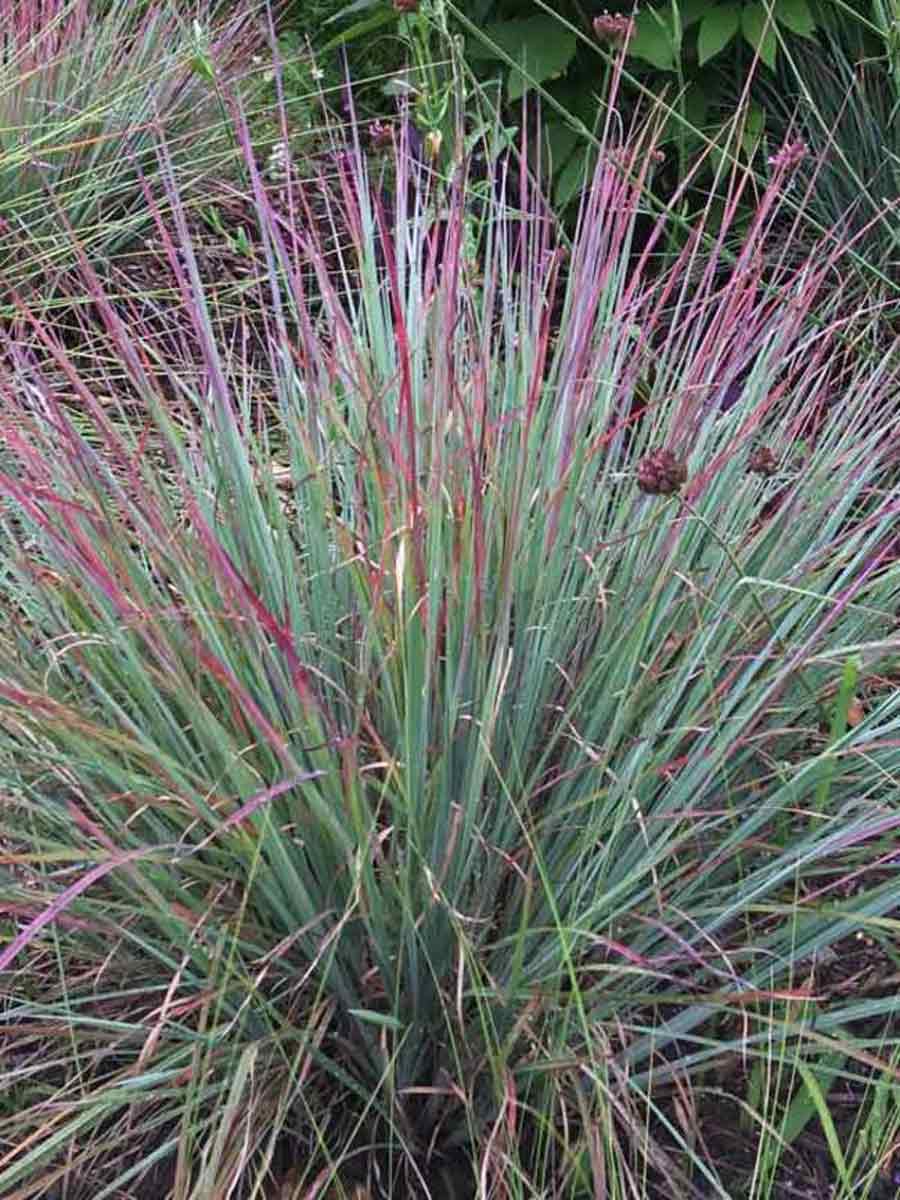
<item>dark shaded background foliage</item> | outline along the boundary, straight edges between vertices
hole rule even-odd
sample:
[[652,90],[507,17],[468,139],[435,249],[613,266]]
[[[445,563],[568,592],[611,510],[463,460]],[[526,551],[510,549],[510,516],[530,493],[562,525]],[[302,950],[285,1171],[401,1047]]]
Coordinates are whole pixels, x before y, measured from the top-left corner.
[[[735,115],[742,92],[755,71],[753,93],[737,151],[764,177],[767,159],[782,142],[791,119],[782,100],[796,96],[798,65],[831,74],[833,106],[842,103],[847,66],[864,63],[871,85],[892,92],[877,0],[775,0],[767,6],[752,0],[669,0],[639,5],[618,103],[624,121],[641,101],[663,96],[672,109],[659,143],[664,155],[652,178],[652,194],[665,205],[691,172],[692,185],[681,201],[684,214],[705,203],[721,161],[707,150]],[[556,207],[572,217],[586,176],[594,165],[591,134],[601,117],[599,98],[615,47],[594,36],[593,19],[604,13],[631,14],[636,6],[626,0],[449,0],[441,7],[451,30],[460,34],[467,66],[492,99],[500,100],[505,124],[512,130],[522,123],[522,95],[529,87],[510,62],[523,60],[543,93],[544,162]],[[287,8],[285,26],[290,45],[309,44],[324,75],[324,86],[338,93],[343,79],[352,78],[358,111],[363,117],[393,116],[398,106],[388,79],[407,63],[411,17],[397,10],[392,0],[304,0]],[[422,0],[421,11],[430,12],[430,0]],[[775,22],[764,25],[767,10]]]

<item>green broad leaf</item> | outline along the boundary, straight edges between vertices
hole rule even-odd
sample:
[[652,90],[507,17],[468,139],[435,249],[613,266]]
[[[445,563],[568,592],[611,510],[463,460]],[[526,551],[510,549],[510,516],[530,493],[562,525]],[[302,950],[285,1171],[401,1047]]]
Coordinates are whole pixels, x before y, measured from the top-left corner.
[[765,65],[774,70],[777,56],[777,39],[775,25],[764,5],[757,2],[743,8],[741,25],[743,36],[753,49],[758,52],[760,58]]
[[710,105],[710,98],[706,91],[694,81],[688,88],[684,100],[684,116],[694,131],[701,131],[705,126]]
[[708,10],[701,23],[698,34],[698,59],[701,66],[717,55],[735,38],[741,27],[741,7],[735,3],[727,3]]
[[598,93],[585,85],[585,81],[572,81],[565,79],[554,85],[554,99],[564,108],[567,115],[579,121],[588,129],[592,129],[597,118],[598,104]]
[[544,135],[544,150],[546,157],[545,165],[556,174],[558,174],[581,139],[578,133],[568,125],[557,123],[545,126]]
[[516,100],[529,88],[564,74],[576,52],[576,37],[562,24],[549,16],[538,15],[533,17],[491,24],[484,31],[484,37],[478,58],[497,58],[509,64],[510,60],[520,66],[522,70],[511,68],[507,86],[509,100]]
[[690,27],[698,21],[708,13],[710,7],[709,0],[685,0],[678,7],[679,15],[682,28],[686,29]]
[[399,16],[398,12],[389,8],[355,24],[331,39],[322,48],[322,52],[326,52],[357,39],[369,33],[386,25],[396,23]]
[[807,0],[777,0],[774,6],[775,17],[780,24],[799,36],[808,38],[814,36],[816,29],[816,24]]
[[705,148],[708,140],[705,132],[708,122],[710,107],[710,97],[699,84],[691,81],[686,90],[683,101],[682,115],[688,126],[677,125],[673,117],[670,121],[670,128],[667,128],[666,140],[681,138],[688,153]]
[[554,198],[557,205],[562,208],[572,201],[581,190],[590,184],[591,175],[596,163],[596,149],[589,147],[582,153],[573,153],[557,177],[554,189]]
[[752,158],[758,146],[765,129],[766,114],[762,106],[751,102],[748,109],[741,138],[741,146],[748,160]]
[[635,19],[635,32],[628,44],[628,55],[643,59],[660,70],[675,70],[676,51],[673,14],[670,7],[665,10],[642,9]]
[[468,61],[477,62],[495,61],[502,57],[496,47],[486,42],[486,33],[469,35],[465,42],[465,56]]

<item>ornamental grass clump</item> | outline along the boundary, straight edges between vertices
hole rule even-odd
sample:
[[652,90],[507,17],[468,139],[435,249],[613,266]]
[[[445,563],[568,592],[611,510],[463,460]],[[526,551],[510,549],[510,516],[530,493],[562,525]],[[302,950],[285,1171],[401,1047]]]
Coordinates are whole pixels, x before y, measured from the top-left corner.
[[164,129],[176,163],[187,179],[225,172],[230,145],[223,140],[214,61],[220,86],[247,69],[253,53],[265,45],[265,27],[249,8],[227,17],[217,15],[217,3],[203,0],[188,19],[169,4],[111,0],[100,9],[88,0],[0,0],[0,276],[0,303],[8,305],[7,287],[41,283],[46,287],[71,261],[71,235],[66,235],[66,221],[98,258],[126,246],[146,224],[147,212],[138,178],[156,169],[155,140]]
[[[77,360],[49,319],[23,306],[0,373],[3,628],[0,632],[0,773],[5,848],[0,1193],[35,1198],[65,1180],[70,1194],[187,1196],[469,1196],[728,1195],[727,1169],[704,1140],[710,1098],[737,1095],[756,1138],[783,1120],[798,1071],[817,1072],[826,1046],[845,1077],[888,1078],[895,998],[832,991],[823,965],[859,931],[894,937],[900,694],[895,688],[898,496],[885,488],[882,446],[898,383],[897,364],[861,358],[835,396],[830,373],[843,325],[839,247],[764,274],[757,248],[776,205],[767,192],[735,259],[703,250],[702,228],[664,275],[647,271],[654,247],[633,240],[653,143],[646,132],[620,146],[608,128],[562,279],[554,232],[524,161],[514,211],[495,196],[472,207],[464,160],[444,183],[395,145],[393,206],[355,151],[326,188],[340,249],[322,246],[300,185],[277,211],[241,115],[235,121],[259,233],[244,293],[254,318],[224,329],[214,286],[203,283],[165,141],[159,147],[166,197],[145,193],[181,304],[177,330],[154,319],[146,298],[107,292],[88,255],[75,245],[86,309]],[[779,449],[781,501],[763,518],[775,484],[746,470],[760,440]],[[833,720],[849,659],[866,714],[852,724]],[[634,485],[661,447],[679,448],[655,497]],[[743,1092],[757,1066],[786,1085],[757,1106]],[[809,449],[800,470],[788,453],[802,438]]]

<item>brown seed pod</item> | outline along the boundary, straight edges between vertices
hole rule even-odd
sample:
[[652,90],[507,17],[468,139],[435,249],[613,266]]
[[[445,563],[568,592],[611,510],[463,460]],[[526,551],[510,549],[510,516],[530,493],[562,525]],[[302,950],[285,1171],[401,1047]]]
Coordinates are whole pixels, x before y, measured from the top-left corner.
[[748,472],[766,477],[770,477],[777,472],[777,460],[773,452],[767,447],[763,446],[755,448],[750,454],[747,465]]
[[637,484],[639,489],[647,494],[660,495],[670,495],[679,491],[688,478],[686,464],[668,449],[658,449],[645,456],[637,465]]

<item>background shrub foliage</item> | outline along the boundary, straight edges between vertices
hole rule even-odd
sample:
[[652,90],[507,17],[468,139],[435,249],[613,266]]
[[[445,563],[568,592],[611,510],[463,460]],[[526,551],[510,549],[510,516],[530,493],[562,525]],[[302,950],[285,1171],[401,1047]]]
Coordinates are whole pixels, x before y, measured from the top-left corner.
[[[667,151],[665,167],[656,173],[656,191],[670,197],[734,116],[743,89],[755,71],[763,83],[771,82],[788,56],[789,92],[797,86],[795,63],[838,44],[838,55],[864,62],[897,101],[896,81],[900,76],[900,39],[894,14],[884,0],[851,4],[829,0],[752,0],[672,0],[667,4],[641,4],[637,9],[628,38],[621,104],[665,96],[670,111],[658,144]],[[539,91],[545,102],[545,161],[554,181],[554,200],[562,208],[575,201],[592,166],[604,84],[602,60],[614,56],[620,39],[595,24],[604,14],[629,18],[634,6],[617,0],[602,6],[557,0],[426,0],[408,7],[388,0],[357,0],[331,17],[345,30],[326,44],[353,47],[379,36],[385,45],[411,45],[417,25],[436,21],[463,38],[467,65],[485,85],[496,80],[495,100],[505,106],[509,125],[519,123],[522,93]],[[739,152],[760,171],[783,131],[778,122],[767,130],[769,108],[757,94],[744,113]],[[695,178],[699,188],[710,190],[713,173],[705,171]],[[877,128],[889,131],[891,121]]]

